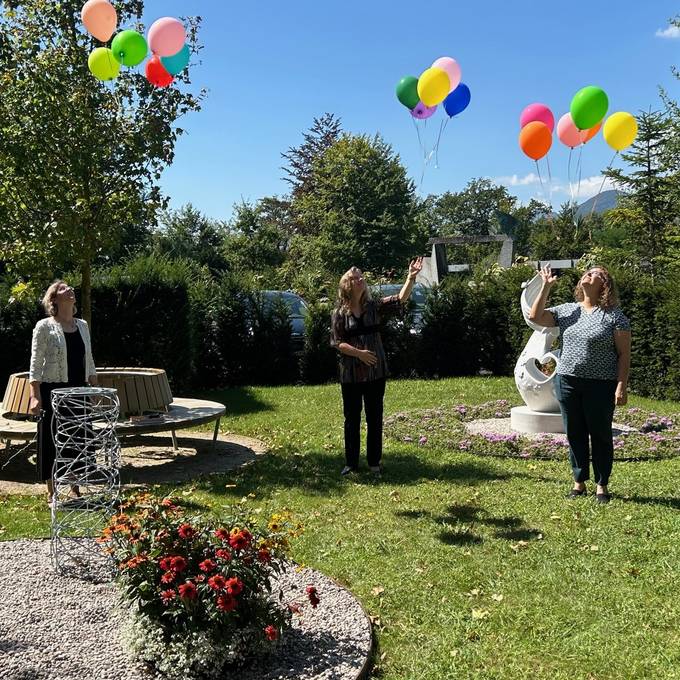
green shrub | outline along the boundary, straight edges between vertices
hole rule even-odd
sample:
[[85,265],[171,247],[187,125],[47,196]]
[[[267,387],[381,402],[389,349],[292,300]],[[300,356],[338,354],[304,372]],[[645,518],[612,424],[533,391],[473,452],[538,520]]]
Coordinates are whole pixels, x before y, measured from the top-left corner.
[[330,333],[331,317],[333,306],[331,302],[326,300],[308,305],[308,314],[305,321],[306,334],[304,347],[300,362],[301,379],[308,384],[319,384],[328,382],[337,378],[337,351],[330,346]]

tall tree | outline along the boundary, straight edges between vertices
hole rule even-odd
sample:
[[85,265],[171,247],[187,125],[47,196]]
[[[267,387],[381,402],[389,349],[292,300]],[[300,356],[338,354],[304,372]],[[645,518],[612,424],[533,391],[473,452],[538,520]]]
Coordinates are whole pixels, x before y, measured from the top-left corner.
[[[187,112],[199,110],[204,93],[192,94],[187,70],[176,78],[176,85],[159,90],[151,85],[139,69],[123,69],[115,81],[105,84],[95,80],[88,70],[88,55],[97,43],[80,28],[81,0],[6,0],[0,18],[0,243],[0,254],[13,274],[43,278],[73,267],[81,272],[81,307],[86,320],[91,317],[91,268],[96,260],[118,246],[126,234],[154,225],[158,209],[167,205],[158,183],[163,169],[173,161],[175,142],[182,131],[175,122]],[[121,0],[116,3],[120,27],[140,27],[144,0]],[[187,19],[189,44],[194,54],[198,52],[197,34],[200,18]]]
[[642,112],[637,116],[638,126],[638,135],[634,143],[622,157],[630,169],[608,169],[605,174],[630,195],[622,202],[622,208],[635,218],[633,226],[634,242],[639,253],[654,259],[662,253],[666,234],[677,213],[673,187],[677,180],[680,160],[670,152],[675,134],[673,120],[666,112]]

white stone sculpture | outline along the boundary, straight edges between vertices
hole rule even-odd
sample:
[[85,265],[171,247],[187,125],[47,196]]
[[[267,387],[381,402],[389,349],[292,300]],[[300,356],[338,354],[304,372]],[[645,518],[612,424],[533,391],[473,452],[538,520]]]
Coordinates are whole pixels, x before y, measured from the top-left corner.
[[521,308],[526,323],[534,331],[518,360],[514,372],[516,385],[526,405],[525,407],[516,407],[511,410],[511,428],[521,432],[563,432],[563,425],[558,402],[556,397],[554,379],[556,374],[547,375],[540,370],[536,363],[544,364],[552,359],[557,364],[560,350],[552,350],[553,342],[560,336],[558,327],[546,328],[532,322],[528,318],[532,305],[540,293],[542,286],[541,276],[538,274],[523,286],[521,298]]

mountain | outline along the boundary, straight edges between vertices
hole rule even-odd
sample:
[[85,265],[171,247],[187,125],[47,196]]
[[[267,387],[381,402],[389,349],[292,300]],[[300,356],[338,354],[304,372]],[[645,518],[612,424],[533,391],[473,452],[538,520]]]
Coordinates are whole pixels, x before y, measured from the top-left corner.
[[586,217],[590,215],[593,210],[593,206],[595,206],[594,212],[599,214],[616,207],[618,202],[619,197],[623,192],[613,189],[604,191],[597,196],[592,197],[578,207],[576,213],[577,217]]

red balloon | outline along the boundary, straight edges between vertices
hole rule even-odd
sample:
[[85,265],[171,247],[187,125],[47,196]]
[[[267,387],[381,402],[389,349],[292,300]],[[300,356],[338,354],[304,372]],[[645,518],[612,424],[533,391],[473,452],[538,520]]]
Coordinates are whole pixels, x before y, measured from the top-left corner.
[[146,76],[148,81],[155,86],[160,88],[169,86],[173,82],[174,78],[165,68],[160,60],[160,56],[154,55],[147,63],[145,69]]

